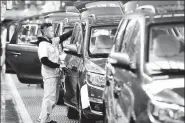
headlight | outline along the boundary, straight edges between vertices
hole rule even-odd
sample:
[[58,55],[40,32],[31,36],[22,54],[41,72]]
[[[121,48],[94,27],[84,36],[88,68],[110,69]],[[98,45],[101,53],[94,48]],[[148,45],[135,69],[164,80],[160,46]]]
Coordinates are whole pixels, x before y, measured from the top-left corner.
[[157,101],[150,101],[148,104],[148,112],[150,119],[154,120],[163,121],[184,121],[184,107],[178,106],[180,105],[170,104],[166,103]]
[[88,72],[90,73],[87,73],[87,80],[90,84],[102,87],[104,87],[106,83],[105,80],[106,82],[105,76],[98,74],[92,73]]

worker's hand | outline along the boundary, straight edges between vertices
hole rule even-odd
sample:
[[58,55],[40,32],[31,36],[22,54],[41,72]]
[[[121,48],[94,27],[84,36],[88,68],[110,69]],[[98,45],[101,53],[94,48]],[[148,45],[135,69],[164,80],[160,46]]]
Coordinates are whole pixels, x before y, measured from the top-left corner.
[[60,64],[60,70],[64,71],[65,73],[67,69],[65,64]]
[[60,69],[64,68],[65,67],[67,66],[64,64],[60,64]]

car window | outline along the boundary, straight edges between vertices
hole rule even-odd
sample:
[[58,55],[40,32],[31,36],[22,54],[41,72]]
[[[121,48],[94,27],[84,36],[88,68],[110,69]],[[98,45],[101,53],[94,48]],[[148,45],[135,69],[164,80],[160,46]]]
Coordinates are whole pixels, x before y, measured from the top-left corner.
[[89,48],[90,54],[94,56],[98,55],[109,54],[113,45],[113,39],[115,35],[117,28],[117,26],[101,26],[96,27],[92,27],[91,30],[90,41]]
[[129,47],[130,43],[131,37],[135,28],[136,20],[134,19],[130,20],[129,21],[127,27],[126,27],[124,35],[122,41],[120,50],[122,50],[119,52],[124,52],[126,47]]
[[75,26],[73,30],[73,34],[72,35],[70,44],[78,44],[76,43],[81,44],[82,40],[82,36],[83,38],[82,33],[82,29],[80,24],[78,23],[76,24],[75,25]]
[[42,36],[41,29],[42,28],[38,28],[37,33],[38,38],[40,36]]
[[[160,62],[164,62],[168,63],[171,62],[175,62],[179,64],[184,64],[184,35],[182,30],[184,30],[184,23],[174,24],[167,24],[163,23],[165,24],[155,25],[151,26],[150,33],[150,38],[149,58],[149,62],[154,63]],[[171,32],[173,33],[162,33],[162,30],[171,30]],[[171,65],[175,68],[173,69],[178,68],[177,66],[173,65]],[[174,28],[176,32],[172,31]],[[170,67],[169,68],[170,70]]]
[[15,31],[16,25],[10,25],[9,30],[8,34],[9,32],[8,37],[8,41],[7,39],[8,43],[12,38],[13,35]]
[[125,50],[126,52],[129,56],[132,62],[136,63],[136,56],[139,56],[140,42],[141,33],[140,32],[140,25],[138,21],[137,21],[135,25],[135,27],[131,37],[126,46],[127,46]]
[[52,26],[54,30],[54,34],[56,35],[58,26],[60,24],[56,23],[52,23]]
[[118,30],[115,37],[115,41],[114,41],[116,45],[115,46],[115,50],[117,53],[120,49],[120,44],[122,40],[124,32],[125,32],[125,29],[128,23],[128,20],[124,20],[123,22],[122,20],[122,24],[121,22],[118,28]]
[[36,25],[22,25],[19,31],[18,32],[17,40],[17,44],[34,44],[32,43],[37,41],[37,35],[38,25],[34,24]]
[[37,27],[35,26],[31,26],[30,30],[30,34],[28,35],[32,36],[36,36],[36,31]]

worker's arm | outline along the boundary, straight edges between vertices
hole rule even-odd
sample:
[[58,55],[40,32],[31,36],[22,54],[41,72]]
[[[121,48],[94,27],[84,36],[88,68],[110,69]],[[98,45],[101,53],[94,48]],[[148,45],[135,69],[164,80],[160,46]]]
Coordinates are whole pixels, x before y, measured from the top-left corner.
[[60,34],[59,40],[60,38],[59,44],[66,40],[67,39],[71,36],[72,36],[72,34],[73,30],[71,30],[67,32],[61,35]]
[[60,66],[60,64],[55,63],[49,60],[48,57],[42,57],[41,59],[41,63],[51,68],[59,68]]

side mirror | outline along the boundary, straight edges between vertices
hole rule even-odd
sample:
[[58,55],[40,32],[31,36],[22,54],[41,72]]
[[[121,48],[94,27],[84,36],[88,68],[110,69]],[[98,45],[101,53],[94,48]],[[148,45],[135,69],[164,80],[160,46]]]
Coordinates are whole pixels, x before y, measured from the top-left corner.
[[74,55],[78,55],[77,52],[77,46],[74,44],[68,44],[70,45],[66,45],[64,48],[64,52],[68,54]]
[[111,52],[109,56],[108,61],[109,63],[116,67],[119,67],[129,70],[131,69],[130,65],[131,65],[129,56],[126,54],[125,53]]

